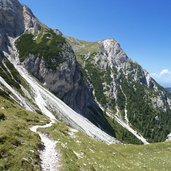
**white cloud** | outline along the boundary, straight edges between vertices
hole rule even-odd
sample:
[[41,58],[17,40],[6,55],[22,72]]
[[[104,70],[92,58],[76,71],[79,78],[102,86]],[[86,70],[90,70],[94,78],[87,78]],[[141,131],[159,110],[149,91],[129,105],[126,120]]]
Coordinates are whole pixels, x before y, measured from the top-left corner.
[[160,73],[160,74],[158,75],[163,76],[171,75],[171,72],[167,69],[163,69]]
[[167,87],[171,87],[171,71],[168,70],[168,69],[164,69],[162,70],[158,73],[152,73],[151,76],[159,83],[163,86]]

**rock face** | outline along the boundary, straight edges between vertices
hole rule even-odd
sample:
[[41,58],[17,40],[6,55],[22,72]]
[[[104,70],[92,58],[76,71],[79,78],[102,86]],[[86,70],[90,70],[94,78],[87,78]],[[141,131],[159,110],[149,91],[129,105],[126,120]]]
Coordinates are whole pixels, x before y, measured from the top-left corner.
[[33,14],[31,10],[26,6],[23,6],[23,15],[24,21],[25,31],[28,30],[30,30],[33,34],[37,31],[41,29],[41,25],[37,19]]
[[22,34],[25,30],[26,29],[33,28],[34,30],[38,30],[40,29],[40,25],[39,25],[37,20],[32,13],[26,6],[22,6],[18,1],[19,0],[0,0],[0,42],[0,51],[8,51],[9,41],[8,37],[10,37],[14,38]]
[[9,45],[8,36],[12,37],[16,37],[20,35],[24,30],[24,26],[22,10],[23,8],[19,2],[15,0],[0,0],[0,36],[0,50],[3,51],[1,50],[7,51],[7,46]]
[[[112,68],[115,65],[120,65],[126,61],[127,61],[128,58],[124,51],[121,49],[119,43],[112,39],[107,39],[101,42],[99,43],[101,43],[103,48],[103,52],[102,57],[105,59],[102,61],[105,65],[105,63]],[[107,61],[103,61],[105,60],[107,59]]]

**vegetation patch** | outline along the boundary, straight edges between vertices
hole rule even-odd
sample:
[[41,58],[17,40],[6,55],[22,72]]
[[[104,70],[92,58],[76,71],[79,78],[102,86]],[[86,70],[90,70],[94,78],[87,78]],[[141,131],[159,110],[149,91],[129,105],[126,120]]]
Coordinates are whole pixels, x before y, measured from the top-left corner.
[[17,40],[16,45],[16,46],[19,51],[20,59],[22,63],[29,55],[30,54],[36,55],[39,57],[44,59],[45,63],[47,68],[55,69],[59,64],[63,62],[63,60],[60,54],[61,54],[62,50],[62,46],[65,42],[66,44],[65,38],[60,35],[55,34],[53,30],[49,29],[42,29],[42,31],[36,37],[33,35],[28,33],[24,34]]
[[142,144],[142,142],[138,139],[131,133],[126,129],[122,127],[118,122],[113,119],[109,118],[111,117],[106,116],[106,118],[115,131],[116,139],[120,140],[122,143],[127,144]]
[[[9,61],[10,60],[6,59],[2,62],[0,62],[0,75],[10,86],[14,88],[24,96],[25,96],[22,90],[21,89],[21,84],[24,88],[25,86],[25,89],[29,90],[29,86],[28,85],[18,72],[15,68]],[[0,95],[7,96],[7,94],[0,90]]]
[[45,116],[26,111],[15,104],[1,96],[0,97],[0,170],[4,170],[17,171],[21,170],[26,171],[24,170],[33,171],[39,171],[40,169],[40,162],[38,150],[39,146],[41,142],[38,136],[30,131],[29,128],[33,125],[42,125],[48,122],[49,121]]
[[143,136],[150,142],[158,142],[165,141],[165,140],[171,129],[171,111],[165,112],[159,109],[154,109],[148,96],[145,95],[146,88],[143,86],[139,84],[134,83],[134,87],[136,88],[136,93],[133,87],[133,85],[125,84],[122,85],[124,91],[128,99],[127,109],[128,111],[128,118],[133,127],[136,127],[137,130],[142,133]]
[[103,89],[102,80],[100,76],[104,74],[103,72],[98,70],[99,69],[96,69],[94,65],[90,63],[87,63],[86,65],[86,69],[88,70],[90,78],[90,80],[94,88],[96,97],[99,102],[103,105],[105,106],[107,102],[106,99],[105,94],[104,96]]

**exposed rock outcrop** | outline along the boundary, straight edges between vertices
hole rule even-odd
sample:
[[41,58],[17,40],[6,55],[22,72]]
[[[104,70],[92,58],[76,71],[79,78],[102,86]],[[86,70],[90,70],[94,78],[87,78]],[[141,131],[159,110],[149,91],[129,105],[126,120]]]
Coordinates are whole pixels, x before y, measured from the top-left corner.
[[27,29],[32,28],[33,31],[41,29],[38,21],[34,16],[31,11],[30,9],[25,6],[23,6],[17,1],[19,0],[0,0],[0,42],[0,51],[8,51],[8,46],[10,46],[9,41],[9,37],[15,38],[16,37],[20,35]]
[[20,35],[24,30],[24,24],[22,11],[23,7],[22,6],[18,1],[14,0],[0,0],[0,36],[0,50],[2,51],[6,51],[8,50],[9,42],[8,37],[16,37]]

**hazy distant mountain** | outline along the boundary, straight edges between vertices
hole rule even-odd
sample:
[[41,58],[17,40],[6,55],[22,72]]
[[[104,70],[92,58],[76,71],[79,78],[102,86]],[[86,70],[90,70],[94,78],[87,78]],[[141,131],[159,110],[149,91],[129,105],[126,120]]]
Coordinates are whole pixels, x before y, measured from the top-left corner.
[[167,91],[171,92],[171,88],[166,88]]

